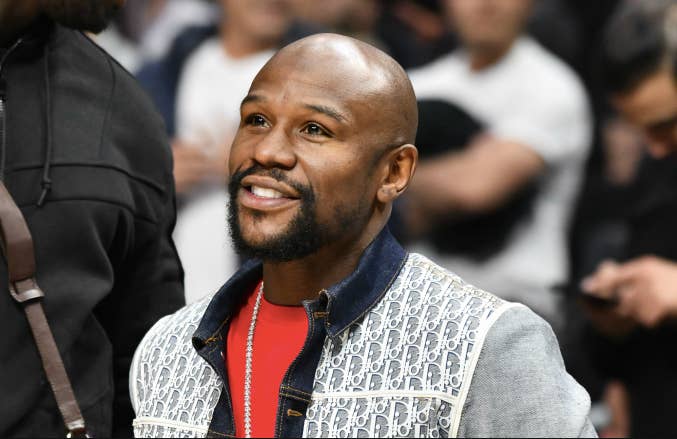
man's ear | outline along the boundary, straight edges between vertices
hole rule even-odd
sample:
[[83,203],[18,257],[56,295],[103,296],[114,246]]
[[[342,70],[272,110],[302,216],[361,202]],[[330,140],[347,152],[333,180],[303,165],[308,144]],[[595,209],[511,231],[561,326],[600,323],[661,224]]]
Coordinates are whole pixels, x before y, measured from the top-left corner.
[[386,165],[385,175],[377,194],[378,201],[384,204],[391,203],[405,191],[409,184],[414,174],[418,159],[418,150],[413,144],[405,144],[394,149],[388,152],[385,158],[385,167]]

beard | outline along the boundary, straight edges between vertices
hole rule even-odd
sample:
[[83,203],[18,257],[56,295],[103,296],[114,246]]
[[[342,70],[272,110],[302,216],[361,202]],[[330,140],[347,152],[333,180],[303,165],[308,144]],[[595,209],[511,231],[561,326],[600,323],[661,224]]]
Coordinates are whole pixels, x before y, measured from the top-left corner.
[[98,33],[104,30],[119,8],[110,0],[44,0],[44,11],[47,16],[54,21],[64,26],[77,30],[93,32]]
[[[337,238],[342,237],[357,225],[359,206],[354,209],[337,209],[333,216],[337,221],[336,227],[330,227],[325,224],[320,224],[317,218],[317,208],[315,196],[312,187],[299,184],[289,180],[280,169],[266,170],[260,166],[256,165],[248,169],[235,173],[232,177],[228,186],[230,197],[228,220],[230,235],[236,251],[242,256],[275,263],[301,259],[316,252],[325,245]],[[258,175],[267,175],[294,188],[300,196],[300,210],[282,231],[260,243],[251,243],[243,236],[240,220],[237,199],[242,179],[254,173]],[[254,224],[260,214],[252,213]]]

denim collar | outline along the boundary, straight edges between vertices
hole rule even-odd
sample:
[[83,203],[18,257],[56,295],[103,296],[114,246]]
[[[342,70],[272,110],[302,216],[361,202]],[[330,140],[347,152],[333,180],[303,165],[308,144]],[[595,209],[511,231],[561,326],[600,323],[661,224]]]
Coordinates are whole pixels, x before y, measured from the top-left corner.
[[326,321],[328,335],[333,338],[339,335],[354,323],[360,319],[378,303],[388,290],[399,273],[407,258],[407,253],[394,238],[386,226],[366,249],[361,258],[355,271],[341,281],[324,291],[328,298],[328,303],[327,307],[328,317]]
[[[355,270],[347,277],[325,290],[321,291],[320,296],[326,296],[328,317],[326,321],[326,330],[329,337],[336,337],[366,314],[385,294],[399,273],[407,258],[407,254],[386,227],[385,227],[365,250]],[[262,262],[254,260],[248,262],[218,291],[209,304],[193,337],[193,344],[198,351],[212,340],[220,339],[223,326],[238,309],[262,277]]]

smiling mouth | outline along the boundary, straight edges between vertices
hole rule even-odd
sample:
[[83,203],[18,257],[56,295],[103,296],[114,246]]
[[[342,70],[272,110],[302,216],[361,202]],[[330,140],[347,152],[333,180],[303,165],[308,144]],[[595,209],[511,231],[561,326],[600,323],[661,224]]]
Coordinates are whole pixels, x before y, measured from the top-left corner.
[[244,207],[257,211],[274,211],[288,208],[300,202],[300,199],[271,188],[254,185],[249,186],[243,185],[240,192],[239,203]]
[[271,199],[290,198],[278,191],[270,188],[266,188],[254,185],[253,185],[245,189],[247,189],[254,195],[260,198]]

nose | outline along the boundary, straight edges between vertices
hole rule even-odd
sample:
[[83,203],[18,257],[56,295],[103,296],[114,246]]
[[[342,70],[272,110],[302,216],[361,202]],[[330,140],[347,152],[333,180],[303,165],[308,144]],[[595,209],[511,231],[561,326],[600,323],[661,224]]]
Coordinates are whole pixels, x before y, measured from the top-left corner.
[[296,157],[293,146],[290,141],[283,128],[279,126],[275,126],[266,136],[261,137],[255,145],[253,153],[253,158],[257,163],[266,168],[273,168],[292,169],[296,163]]

